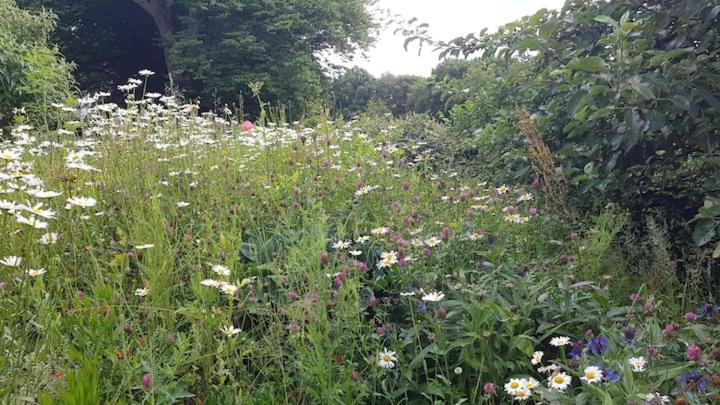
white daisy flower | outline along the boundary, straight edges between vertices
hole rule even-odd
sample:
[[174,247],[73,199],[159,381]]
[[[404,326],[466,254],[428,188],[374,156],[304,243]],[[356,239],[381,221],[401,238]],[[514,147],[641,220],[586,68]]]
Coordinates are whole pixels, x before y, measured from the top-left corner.
[[379,367],[387,369],[394,368],[397,361],[396,352],[392,351],[387,351],[389,350],[385,349],[379,353],[379,359],[377,363]]
[[46,273],[46,270],[43,268],[39,268],[41,269],[28,269],[25,273],[31,277],[37,277],[41,276]]
[[438,302],[444,299],[445,295],[441,292],[430,292],[432,293],[425,294],[422,298],[423,301],[430,302]]
[[629,364],[631,365],[634,372],[642,372],[646,370],[647,362],[647,361],[644,357],[640,356],[636,357],[632,357],[628,359]]
[[232,337],[241,332],[241,329],[235,327],[231,325],[226,325],[222,327],[221,326],[220,331],[227,337]]
[[569,375],[564,372],[560,372],[548,378],[548,387],[552,389],[560,391],[564,391],[571,383],[572,379]]
[[19,267],[22,263],[23,259],[21,257],[17,256],[7,256],[2,259],[0,259],[0,264],[1,264],[8,267]]
[[599,367],[593,366],[589,366],[584,369],[583,375],[580,379],[590,384],[595,383],[601,383],[603,376],[603,371]]
[[550,342],[550,346],[551,345],[555,347],[561,347],[570,344],[570,338],[565,336],[560,336],[556,337],[553,337]]

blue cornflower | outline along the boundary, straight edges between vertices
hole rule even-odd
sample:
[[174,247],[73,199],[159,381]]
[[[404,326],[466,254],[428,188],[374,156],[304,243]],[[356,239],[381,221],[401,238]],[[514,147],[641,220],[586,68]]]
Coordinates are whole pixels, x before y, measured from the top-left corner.
[[591,339],[588,345],[588,349],[593,355],[597,355],[602,356],[606,352],[608,344],[608,339],[602,336],[598,336]]
[[419,305],[419,311],[420,313],[424,313],[428,310],[427,309],[425,301],[420,300]]
[[603,369],[603,377],[609,382],[616,382],[620,380],[620,374],[615,371],[611,369],[607,368]]
[[634,343],[634,340],[636,336],[636,331],[634,328],[630,327],[624,331],[623,336],[625,342],[627,346],[632,347]]
[[683,386],[683,390],[688,391],[694,391],[701,392],[705,391],[709,378],[701,374],[700,370],[693,370],[683,375],[678,378],[679,383]]
[[716,313],[717,313],[720,308],[720,307],[715,307],[707,302],[703,302],[697,311],[698,316],[701,317],[711,317]]
[[572,359],[578,359],[582,357],[583,351],[584,346],[582,341],[579,340],[574,342],[572,351],[569,354]]

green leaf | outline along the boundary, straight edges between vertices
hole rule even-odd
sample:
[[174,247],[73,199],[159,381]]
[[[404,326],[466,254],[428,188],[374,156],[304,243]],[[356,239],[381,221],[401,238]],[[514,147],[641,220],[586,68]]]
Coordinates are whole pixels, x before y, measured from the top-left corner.
[[566,68],[576,71],[581,71],[591,73],[598,73],[605,72],[608,70],[603,59],[599,57],[595,56],[591,56],[573,61],[568,64]]
[[589,101],[585,96],[589,93],[587,90],[582,89],[573,94],[573,95],[568,102],[567,110],[569,117],[574,117],[579,108],[584,105]]
[[408,366],[409,369],[412,369],[418,367],[432,350],[433,350],[435,345],[433,344],[426,347],[421,351],[417,354]]
[[694,241],[697,246],[702,246],[706,244],[712,240],[716,235],[716,224],[713,219],[705,218],[698,221],[696,225],[692,236]]
[[612,17],[605,15],[601,15],[594,18],[595,21],[601,22],[609,25],[616,29],[619,28],[619,24]]
[[715,259],[720,258],[720,244],[719,242],[715,249],[711,257]]
[[602,399],[602,405],[613,405],[614,403],[612,398],[608,393],[601,389],[591,384],[586,384],[588,385],[584,385],[585,388],[596,396]]
[[660,383],[670,380],[674,379],[683,374],[694,366],[688,363],[672,363],[670,364],[666,364],[654,367],[646,372],[648,377],[653,381]]
[[628,81],[634,90],[643,96],[646,100],[650,99],[654,99],[655,97],[652,87],[648,82],[642,80],[641,76],[635,75],[628,79]]
[[527,38],[522,40],[515,44],[514,49],[519,51],[532,50],[537,50],[542,47],[542,43],[536,38]]

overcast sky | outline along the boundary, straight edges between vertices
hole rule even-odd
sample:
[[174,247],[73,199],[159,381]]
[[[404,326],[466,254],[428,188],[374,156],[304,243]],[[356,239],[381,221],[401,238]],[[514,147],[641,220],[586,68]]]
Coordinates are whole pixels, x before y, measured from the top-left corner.
[[[400,14],[408,19],[414,17],[430,24],[430,32],[433,38],[447,40],[472,33],[476,33],[486,27],[492,30],[504,24],[533,13],[542,8],[561,8],[565,0],[379,0],[379,7],[390,10],[394,14]],[[352,64],[357,64],[376,76],[386,73],[429,76],[433,67],[438,63],[437,55],[432,53],[426,48],[422,50],[422,55],[418,57],[417,48],[410,48],[407,53],[403,48],[404,39],[401,34],[393,35],[393,28],[381,32],[375,48],[370,51],[367,60],[356,58]]]

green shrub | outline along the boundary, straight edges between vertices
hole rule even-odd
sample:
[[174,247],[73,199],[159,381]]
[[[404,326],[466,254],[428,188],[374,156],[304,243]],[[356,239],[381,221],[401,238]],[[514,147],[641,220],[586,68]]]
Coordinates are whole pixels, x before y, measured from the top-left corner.
[[24,109],[32,123],[37,122],[49,127],[58,112],[51,104],[64,102],[73,93],[74,85],[72,74],[73,66],[64,60],[55,46],[48,43],[48,37],[55,26],[55,15],[45,11],[34,14],[19,8],[14,0],[0,0],[0,127],[6,127],[20,109]]

